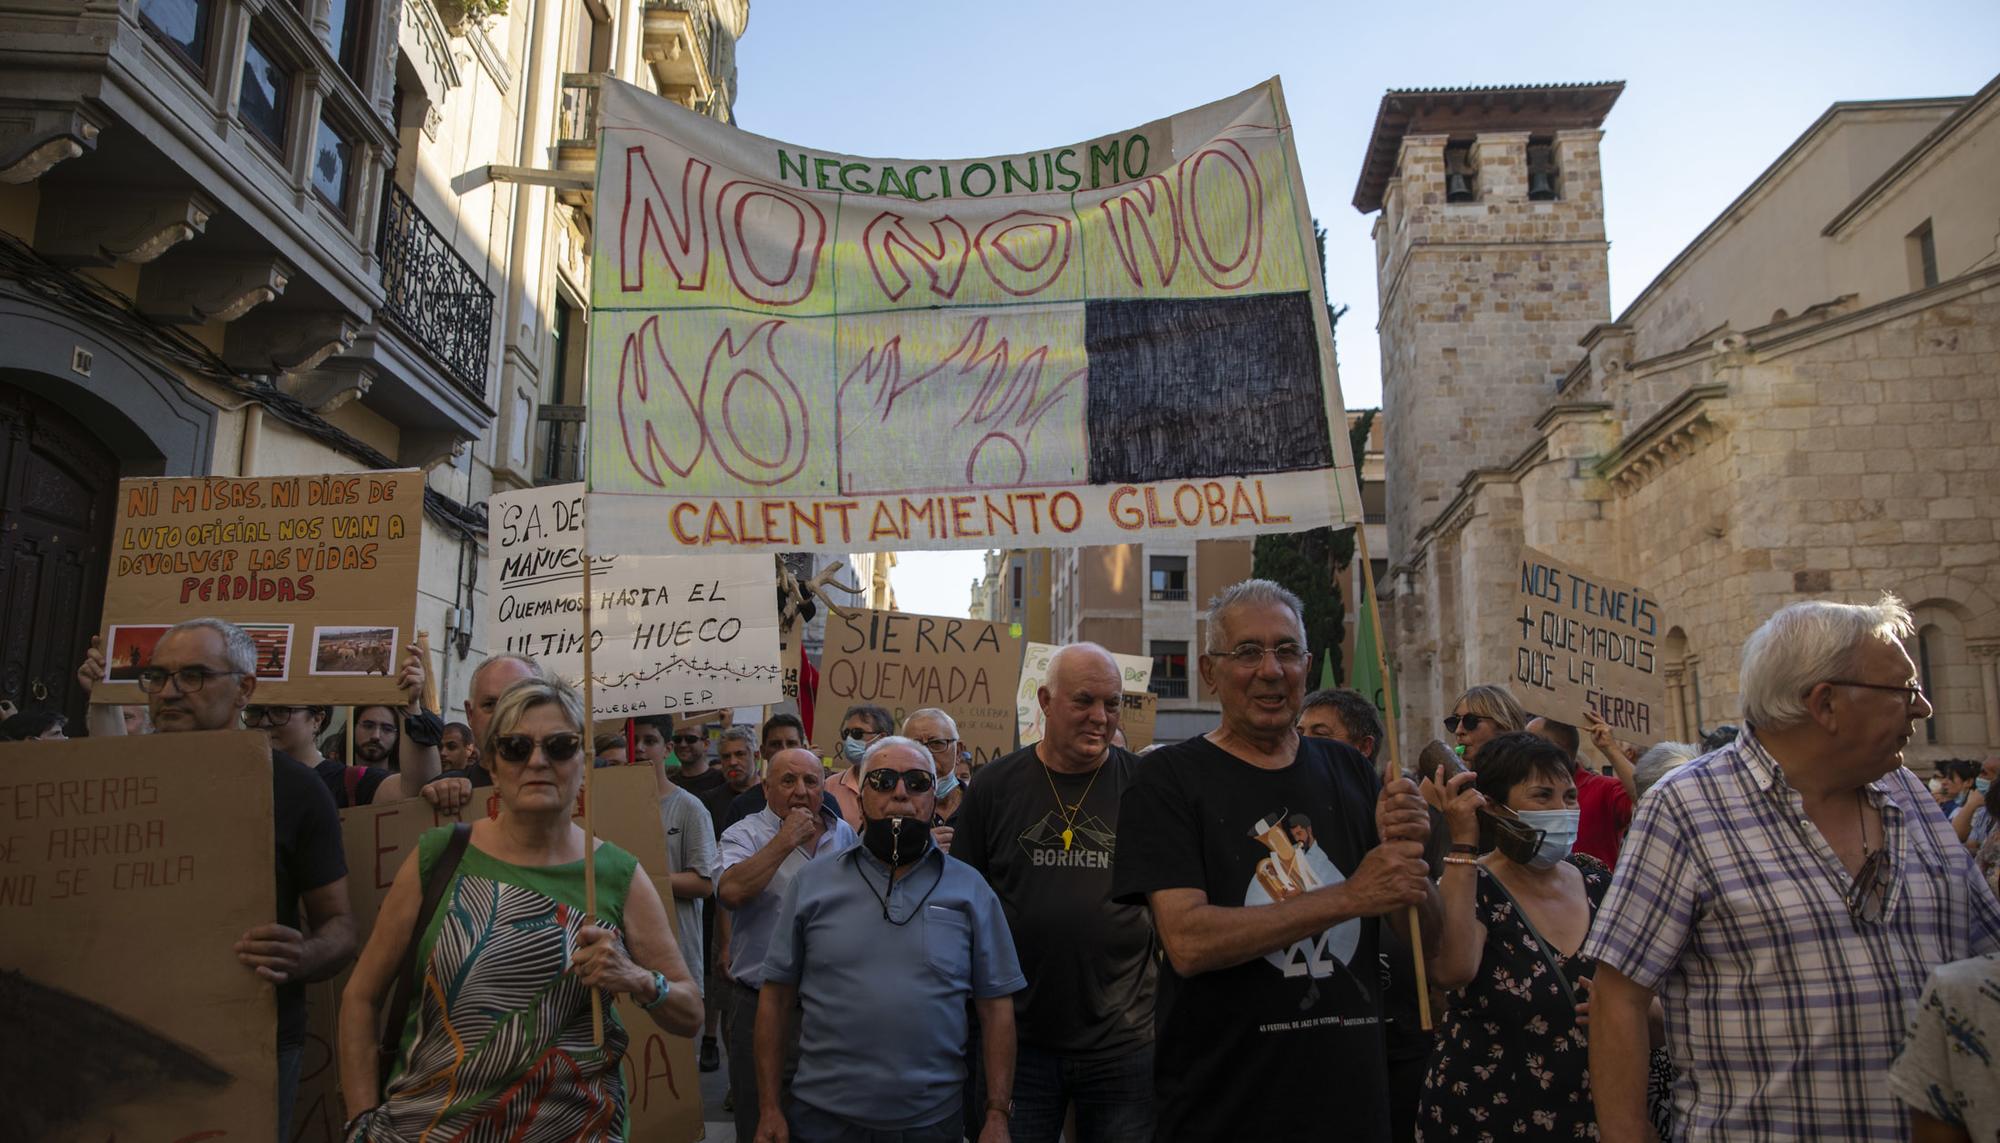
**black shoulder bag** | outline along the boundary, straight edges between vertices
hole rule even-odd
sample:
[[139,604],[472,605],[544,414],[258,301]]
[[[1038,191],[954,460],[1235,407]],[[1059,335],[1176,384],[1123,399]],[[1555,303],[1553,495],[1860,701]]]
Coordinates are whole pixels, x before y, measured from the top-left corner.
[[420,971],[418,960],[423,937],[468,845],[472,828],[469,823],[456,823],[446,847],[425,879],[424,893],[417,918],[411,932],[402,970],[397,981],[378,1052],[378,1096],[385,1090],[395,1066],[407,1017],[419,985]]

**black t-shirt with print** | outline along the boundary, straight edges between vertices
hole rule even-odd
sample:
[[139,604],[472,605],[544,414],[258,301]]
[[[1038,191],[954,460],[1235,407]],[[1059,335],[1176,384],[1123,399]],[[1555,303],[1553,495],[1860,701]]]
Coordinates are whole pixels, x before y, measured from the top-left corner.
[[[1149,911],[1142,905],[1111,903],[1112,862],[1118,840],[1120,798],[1142,762],[1134,755],[1117,747],[1093,774],[1065,774],[1048,771],[1032,745],[984,766],[955,815],[951,855],[984,874],[1001,900],[1028,986],[1015,995],[1018,1038],[1045,1051],[1083,1056],[1113,1056],[1137,1050],[1152,1041],[1156,941]],[[1058,794],[1066,807],[1077,805],[1070,846],[1063,845],[1064,818],[1057,806]]]
[[[1182,978],[1168,962],[1160,968],[1155,1075],[1159,1140],[1332,1138],[1375,1142],[1388,1139],[1388,1100],[1378,967],[1378,925],[1376,919],[1356,919],[1237,966]],[[1150,891],[1199,888],[1212,906],[1255,907],[1345,880],[1378,842],[1373,818],[1380,780],[1362,755],[1341,743],[1304,738],[1293,763],[1281,770],[1262,770],[1199,737],[1147,755],[1123,799],[1113,889],[1116,899],[1139,904]]]

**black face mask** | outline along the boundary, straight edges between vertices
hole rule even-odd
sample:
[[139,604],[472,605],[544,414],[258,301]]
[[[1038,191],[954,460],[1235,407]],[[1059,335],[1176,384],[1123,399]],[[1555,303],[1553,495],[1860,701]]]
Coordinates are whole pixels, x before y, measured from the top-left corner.
[[918,817],[867,818],[861,836],[861,842],[870,853],[893,869],[914,863],[926,854],[932,842],[929,824]]

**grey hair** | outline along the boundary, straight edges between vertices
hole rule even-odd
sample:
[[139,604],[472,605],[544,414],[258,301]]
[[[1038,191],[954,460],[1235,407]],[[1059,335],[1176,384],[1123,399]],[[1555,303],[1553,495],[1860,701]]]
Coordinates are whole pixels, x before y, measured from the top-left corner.
[[733,725],[722,730],[719,736],[719,742],[739,741],[745,744],[753,755],[758,751],[758,745],[755,736],[749,728]]
[[473,670],[468,686],[470,690],[476,690],[479,677],[488,669],[504,662],[513,661],[523,664],[528,670],[531,678],[546,681],[552,677],[545,667],[537,660],[531,657],[514,653],[504,653],[486,658]]
[[1872,638],[1898,643],[1916,630],[1911,614],[1896,595],[1885,593],[1877,604],[1865,605],[1808,600],[1779,609],[1747,639],[1743,649],[1740,682],[1745,719],[1756,729],[1783,729],[1804,721],[1810,716],[1804,698],[1816,685],[1847,675],[1859,650]]
[[959,732],[955,719],[944,710],[937,708],[923,708],[910,713],[904,720],[903,726],[906,731],[912,722],[920,718],[928,718],[932,720],[941,722],[948,728],[953,739],[957,739]]
[[495,744],[498,737],[512,732],[529,711],[540,706],[553,704],[559,708],[574,731],[588,734],[581,696],[575,687],[560,678],[537,678],[520,679],[509,686],[498,698],[484,738],[480,745],[482,759],[496,758]]
[[1229,649],[1217,634],[1223,629],[1222,617],[1227,610],[1246,605],[1282,605],[1292,612],[1299,630],[1301,646],[1305,645],[1305,625],[1302,602],[1298,596],[1278,583],[1269,580],[1253,578],[1228,586],[1208,601],[1208,636],[1204,650],[1208,654],[1221,654]]
[[876,740],[865,751],[861,765],[861,776],[865,777],[873,758],[885,750],[893,747],[907,749],[923,759],[931,768],[932,774],[936,774],[935,760],[928,748],[912,739],[898,735],[889,735]]
[[162,638],[197,629],[205,629],[216,633],[224,642],[226,658],[231,669],[247,676],[255,676],[257,656],[257,646],[249,634],[241,627],[223,619],[212,617],[200,617],[183,621],[169,628]]
[[1641,797],[1671,771],[1693,760],[1701,754],[1700,748],[1693,744],[1670,741],[1665,741],[1652,746],[1642,753],[1634,764],[1636,789]]

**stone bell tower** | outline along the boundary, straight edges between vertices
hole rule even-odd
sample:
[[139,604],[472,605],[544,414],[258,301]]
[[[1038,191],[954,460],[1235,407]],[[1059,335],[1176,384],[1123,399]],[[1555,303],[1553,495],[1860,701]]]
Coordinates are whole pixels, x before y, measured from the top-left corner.
[[1468,472],[1509,464],[1540,437],[1535,423],[1557,400],[1557,385],[1584,353],[1578,343],[1593,326],[1609,321],[1607,244],[1599,156],[1600,125],[1624,86],[1615,83],[1390,91],[1382,99],[1353,202],[1362,213],[1380,212],[1375,222],[1390,566],[1406,568],[1421,557],[1422,531],[1452,499]]

